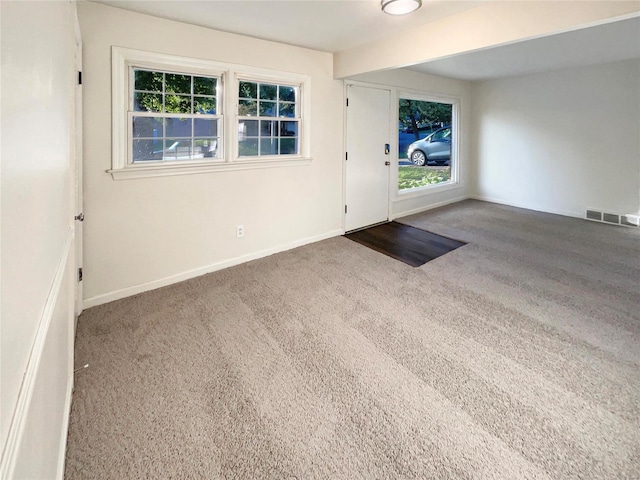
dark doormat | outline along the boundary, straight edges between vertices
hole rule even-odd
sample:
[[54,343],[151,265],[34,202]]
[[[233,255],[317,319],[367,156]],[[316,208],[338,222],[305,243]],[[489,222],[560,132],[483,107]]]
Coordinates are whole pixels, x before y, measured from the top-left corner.
[[345,237],[379,252],[415,267],[423,265],[427,262],[465,245],[465,243],[435,234],[413,227],[395,222],[391,222],[375,226],[344,235]]

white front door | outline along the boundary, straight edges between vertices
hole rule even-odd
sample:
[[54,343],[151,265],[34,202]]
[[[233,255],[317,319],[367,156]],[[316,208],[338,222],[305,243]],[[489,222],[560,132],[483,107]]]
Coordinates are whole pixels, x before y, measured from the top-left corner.
[[351,231],[388,220],[389,204],[389,162],[390,158],[388,147],[390,140],[390,91],[382,89],[351,85],[347,85],[346,162],[346,190],[345,231]]

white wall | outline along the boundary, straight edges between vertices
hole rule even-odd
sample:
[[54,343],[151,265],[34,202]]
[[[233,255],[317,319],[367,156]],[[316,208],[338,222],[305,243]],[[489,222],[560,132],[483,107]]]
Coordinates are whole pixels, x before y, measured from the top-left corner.
[[[368,73],[350,78],[354,80],[390,87],[392,91],[392,101],[397,103],[397,95],[404,93],[419,92],[436,96],[446,96],[460,99],[460,117],[458,167],[458,175],[459,183],[454,186],[446,185],[431,187],[420,192],[406,194],[398,194],[397,183],[397,169],[392,170],[391,181],[391,219],[396,218],[464,199],[469,195],[470,182],[469,178],[470,174],[469,156],[470,146],[469,138],[471,130],[470,120],[471,116],[471,86],[470,82],[430,75],[402,69]],[[392,141],[392,151],[397,153],[397,136]],[[392,118],[392,125],[397,125],[397,118]]]
[[613,213],[638,213],[640,206],[640,60],[626,61],[477,83],[473,85],[472,142],[475,147],[475,187],[473,194],[481,198],[536,210],[584,217],[586,208],[594,208]]
[[[84,59],[84,150],[85,234],[84,293],[86,306],[102,303],[293,246],[340,233],[342,196],[342,83],[332,79],[332,55],[324,53],[211,30],[91,3],[81,3],[78,7],[83,37]],[[106,171],[111,165],[111,45],[150,51],[260,67],[310,75],[312,95],[311,165],[301,166],[115,181]],[[244,224],[245,238],[235,239],[236,224]]]
[[75,4],[61,2],[1,2],[1,133],[1,297],[1,378],[0,433],[2,441],[2,457],[0,471],[1,478],[54,478],[60,473],[63,459],[72,380],[74,264],[73,221],[75,50]]

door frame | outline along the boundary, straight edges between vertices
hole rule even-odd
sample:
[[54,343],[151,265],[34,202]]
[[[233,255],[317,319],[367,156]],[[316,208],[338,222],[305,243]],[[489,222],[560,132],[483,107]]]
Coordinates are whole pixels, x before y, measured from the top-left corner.
[[82,57],[83,53],[81,32],[78,18],[76,13],[75,23],[76,51],[76,71],[74,120],[74,184],[72,204],[74,205],[74,238],[75,246],[74,277],[75,281],[74,296],[74,335],[77,324],[77,319],[83,310],[83,285],[79,277],[79,272],[83,265],[83,222],[75,219],[76,215],[83,213],[83,127],[82,121],[83,113],[82,77],[81,73],[83,64]]
[[393,134],[393,123],[391,115],[393,108],[393,101],[395,94],[395,88],[391,86],[371,83],[353,80],[343,79],[343,137],[342,162],[343,166],[342,173],[343,177],[342,208],[342,231],[346,233],[346,214],[343,207],[346,205],[347,193],[347,162],[346,158],[347,148],[347,119],[348,109],[347,105],[348,95],[348,87],[353,86],[388,91],[390,95],[389,116],[390,119],[388,136],[390,147],[389,160],[391,164],[388,168],[396,170],[389,170],[388,183],[387,221],[391,220],[392,193],[393,178],[397,178],[398,159],[397,152],[397,138]]

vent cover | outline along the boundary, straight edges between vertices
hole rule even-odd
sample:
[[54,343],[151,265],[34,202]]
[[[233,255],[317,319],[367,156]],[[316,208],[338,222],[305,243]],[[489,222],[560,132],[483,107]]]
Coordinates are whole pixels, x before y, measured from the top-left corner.
[[619,215],[608,213],[603,213],[603,221],[609,223],[613,223],[618,224],[620,223],[620,219]]
[[640,215],[636,215],[628,214],[624,215],[613,213],[603,212],[592,209],[586,209],[586,219],[615,225],[619,225],[633,227],[640,227]]
[[593,210],[587,210],[586,213],[586,218],[592,220],[602,221],[602,212],[600,212]]

